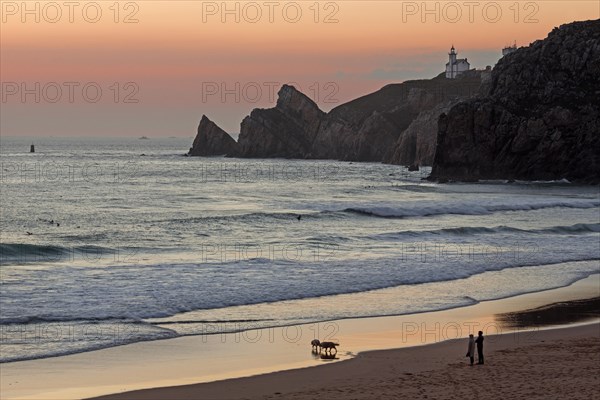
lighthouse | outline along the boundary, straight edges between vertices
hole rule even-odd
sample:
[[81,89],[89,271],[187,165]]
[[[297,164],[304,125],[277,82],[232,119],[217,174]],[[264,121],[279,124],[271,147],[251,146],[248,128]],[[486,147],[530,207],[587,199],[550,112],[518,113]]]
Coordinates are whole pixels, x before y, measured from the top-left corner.
[[452,45],[449,55],[449,63],[452,64],[456,63],[456,60],[457,54],[453,45]]
[[449,53],[448,52],[449,57],[449,61],[446,65],[446,78],[451,79],[455,79],[459,75],[464,72],[470,70],[470,64],[467,60],[467,58],[461,59],[457,59],[457,53],[453,44]]

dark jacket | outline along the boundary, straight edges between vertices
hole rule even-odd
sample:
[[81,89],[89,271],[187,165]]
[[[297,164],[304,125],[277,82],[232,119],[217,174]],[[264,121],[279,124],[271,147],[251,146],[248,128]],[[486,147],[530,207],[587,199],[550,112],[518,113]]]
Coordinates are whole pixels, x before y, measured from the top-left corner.
[[478,350],[483,348],[483,345],[484,337],[479,335],[475,341],[476,345],[477,343],[477,348]]

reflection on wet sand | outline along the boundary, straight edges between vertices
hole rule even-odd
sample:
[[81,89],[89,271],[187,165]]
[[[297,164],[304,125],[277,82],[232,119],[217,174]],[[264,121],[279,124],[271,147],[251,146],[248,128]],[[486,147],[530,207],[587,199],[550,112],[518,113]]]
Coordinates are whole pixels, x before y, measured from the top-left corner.
[[588,299],[559,302],[528,310],[498,314],[494,315],[502,328],[507,329],[526,328],[568,324],[578,322],[583,322],[600,317],[600,297],[597,297]]

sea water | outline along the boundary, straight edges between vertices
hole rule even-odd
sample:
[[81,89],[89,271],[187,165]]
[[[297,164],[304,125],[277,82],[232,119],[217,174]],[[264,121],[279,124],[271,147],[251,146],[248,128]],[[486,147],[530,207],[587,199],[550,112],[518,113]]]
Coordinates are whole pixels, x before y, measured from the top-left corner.
[[[566,182],[485,182],[473,184],[436,184],[424,180],[431,168],[409,172],[402,166],[317,160],[203,158],[183,156],[193,138],[0,138],[1,176],[0,362],[62,355],[135,342],[337,319],[412,313],[458,307],[481,301],[562,286],[600,271],[600,199],[598,187],[580,186]],[[28,153],[33,140],[37,152]]]

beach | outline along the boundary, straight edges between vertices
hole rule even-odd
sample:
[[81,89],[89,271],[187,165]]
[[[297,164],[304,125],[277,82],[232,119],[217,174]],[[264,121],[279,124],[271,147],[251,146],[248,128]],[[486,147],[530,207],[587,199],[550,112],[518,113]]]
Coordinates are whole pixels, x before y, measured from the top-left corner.
[[470,366],[459,354],[466,347],[463,340],[454,340],[426,346],[364,353],[352,360],[321,367],[281,372],[254,377],[213,383],[143,391],[99,398],[104,400],[135,399],[143,400],[164,399],[313,399],[317,398],[338,399],[396,399],[400,398],[443,399],[483,398],[490,399],[524,398],[533,399],[597,399],[600,391],[600,324],[596,324],[537,332],[519,338],[512,334],[496,336],[487,349],[486,364]]
[[[576,340],[593,359],[579,358],[572,360],[587,375],[587,363],[597,359],[598,318],[596,314],[576,315],[558,325],[552,320],[538,322],[538,326],[518,327],[513,324],[520,318],[505,319],[507,314],[543,307],[557,302],[570,303],[583,299],[597,298],[599,294],[599,275],[594,275],[566,287],[484,302],[471,306],[435,312],[396,316],[329,321],[337,330],[334,339],[340,342],[338,360],[321,360],[310,353],[310,326],[288,327],[287,332],[305,332],[305,338],[295,341],[283,341],[276,338],[281,332],[274,329],[275,340],[269,342],[269,330],[259,330],[236,338],[236,334],[195,336],[133,344],[74,355],[4,364],[1,370],[1,389],[4,399],[74,399],[113,394],[110,398],[133,399],[172,398],[260,398],[286,392],[285,397],[311,398],[325,389],[344,398],[352,397],[348,391],[354,391],[357,398],[373,396],[372,387],[400,386],[398,379],[417,378],[437,382],[437,375],[459,374],[467,368],[466,339],[469,329],[485,330],[487,363],[484,367],[491,374],[521,370],[507,369],[512,353],[519,357],[514,366],[528,370],[539,370],[534,362],[543,361],[543,365],[563,365],[562,355]],[[544,358],[530,357],[530,361],[523,362],[524,354],[545,354]],[[595,381],[590,376],[578,374],[593,386]],[[556,359],[550,363],[546,357],[553,357],[556,349]],[[130,391],[151,388],[140,392]]]

